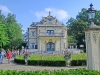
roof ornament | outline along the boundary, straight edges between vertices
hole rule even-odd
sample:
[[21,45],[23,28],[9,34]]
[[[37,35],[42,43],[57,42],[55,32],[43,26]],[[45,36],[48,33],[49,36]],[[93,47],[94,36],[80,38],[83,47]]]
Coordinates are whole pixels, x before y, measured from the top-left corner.
[[49,10],[49,17],[51,13]]
[[91,9],[93,5],[93,4],[91,2],[90,7]]

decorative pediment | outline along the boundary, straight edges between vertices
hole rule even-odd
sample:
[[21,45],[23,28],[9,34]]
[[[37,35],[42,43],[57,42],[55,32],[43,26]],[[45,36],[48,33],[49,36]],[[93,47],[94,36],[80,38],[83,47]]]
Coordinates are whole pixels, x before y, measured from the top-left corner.
[[63,25],[63,24],[59,22],[56,18],[56,17],[51,16],[50,12],[49,10],[49,15],[46,17],[42,17],[41,21],[39,22],[34,22],[29,26],[34,27],[36,27],[38,25]]
[[39,21],[43,23],[41,24],[49,24],[47,25],[52,24],[57,24],[58,21],[60,23],[55,17],[51,16],[46,16],[48,17],[43,17],[41,21]]

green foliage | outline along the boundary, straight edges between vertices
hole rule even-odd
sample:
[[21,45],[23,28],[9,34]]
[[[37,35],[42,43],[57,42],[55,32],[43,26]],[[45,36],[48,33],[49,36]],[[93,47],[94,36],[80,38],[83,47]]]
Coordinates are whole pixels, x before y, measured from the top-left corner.
[[71,53],[66,51],[64,51],[64,59],[66,60],[71,59]]
[[86,60],[72,60],[71,62],[71,66],[82,66],[86,65]]
[[7,44],[9,41],[9,39],[7,35],[7,30],[6,25],[1,22],[0,23],[0,44],[1,48],[6,45],[7,45]]
[[22,25],[18,23],[17,24],[16,17],[14,14],[8,13],[7,17],[6,18],[3,14],[2,15],[0,11],[0,46],[4,48],[17,49],[20,45],[21,47],[22,41],[23,43],[22,36],[22,28],[21,30],[22,26]]
[[77,43],[77,41],[74,36],[69,35],[68,38],[68,46],[73,45],[74,47]]
[[54,71],[47,70],[39,71],[41,70],[29,71],[25,71],[19,70],[21,71],[13,70],[9,70],[3,71],[5,70],[0,70],[0,74],[3,75],[100,75],[100,71],[94,70],[80,69],[74,69],[66,70],[60,69],[62,70],[52,70]]
[[[28,56],[30,56],[30,59],[28,61],[28,65],[36,65],[49,66],[66,66],[65,62],[64,55],[58,55],[60,54],[54,55],[49,54],[51,55],[43,55],[33,54],[35,55],[32,54]],[[86,65],[86,54],[84,53],[80,53],[82,54],[72,54],[71,63],[71,65],[75,66]],[[24,60],[24,56],[22,55],[20,56],[15,58],[14,61],[19,64],[25,64]]]
[[86,53],[82,53],[80,54],[72,54],[72,60],[86,60],[87,56],[86,58]]
[[10,39],[10,43],[8,45],[11,47],[9,48],[15,49],[20,46],[20,45],[22,42],[22,32],[21,25],[17,23],[16,18],[15,20],[16,16],[13,14],[11,14],[9,13],[6,19],[8,31],[8,35]]
[[100,10],[96,10],[96,12],[94,22],[95,24],[100,26]]

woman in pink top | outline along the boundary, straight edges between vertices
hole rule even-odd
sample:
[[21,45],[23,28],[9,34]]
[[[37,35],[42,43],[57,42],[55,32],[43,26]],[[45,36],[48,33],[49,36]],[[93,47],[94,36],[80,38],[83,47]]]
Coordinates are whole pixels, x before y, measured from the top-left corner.
[[7,55],[8,62],[10,65],[10,60],[12,57],[12,53],[8,48]]

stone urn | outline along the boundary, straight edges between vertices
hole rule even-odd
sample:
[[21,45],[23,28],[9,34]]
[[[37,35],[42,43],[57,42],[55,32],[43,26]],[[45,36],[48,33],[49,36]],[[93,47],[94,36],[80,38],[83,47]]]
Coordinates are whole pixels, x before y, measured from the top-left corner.
[[66,59],[66,65],[68,68],[71,64],[71,59]]

